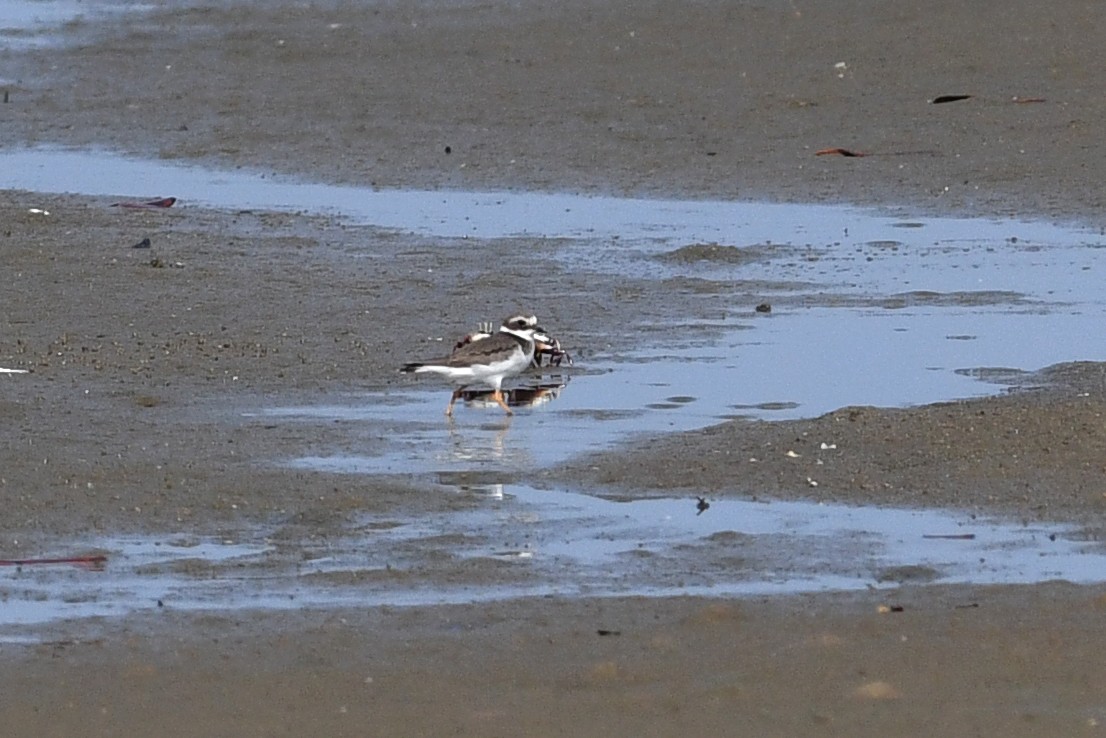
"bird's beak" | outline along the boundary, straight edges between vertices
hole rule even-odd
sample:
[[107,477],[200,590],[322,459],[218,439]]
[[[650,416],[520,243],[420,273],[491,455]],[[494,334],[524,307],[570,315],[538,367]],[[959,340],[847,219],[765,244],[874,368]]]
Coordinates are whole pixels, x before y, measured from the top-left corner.
[[532,337],[535,343],[536,349],[540,351],[559,350],[560,346],[559,341],[552,337],[543,329],[539,327],[535,327],[532,332]]

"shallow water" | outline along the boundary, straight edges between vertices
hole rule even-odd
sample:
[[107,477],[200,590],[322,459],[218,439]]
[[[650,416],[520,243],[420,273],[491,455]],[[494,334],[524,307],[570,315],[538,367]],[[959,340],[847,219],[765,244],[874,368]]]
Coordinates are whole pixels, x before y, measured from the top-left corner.
[[26,31],[59,25],[77,18],[82,12],[82,4],[76,0],[0,0],[0,34],[16,31]]
[[[7,48],[13,49],[33,47],[56,46],[62,43],[62,36],[59,32],[63,25],[75,23],[84,20],[96,21],[113,14],[147,12],[152,6],[146,3],[122,3],[111,0],[100,2],[85,0],[0,0],[0,39]],[[0,78],[1,85],[12,81]]]
[[131,158],[104,151],[82,151],[53,148],[0,150],[0,188],[136,198],[176,196],[187,206],[336,214],[357,223],[431,236],[482,238],[525,237],[600,240],[678,242],[827,244],[845,239],[854,244],[911,243],[956,245],[987,241],[1000,244],[1014,237],[1021,242],[1073,245],[1099,241],[1096,234],[1046,223],[998,219],[902,218],[851,207],[726,201],[641,199],[555,193],[388,190],[316,183],[276,173],[214,170],[182,163]]
[[[1005,220],[907,217],[848,207],[730,202],[656,200],[519,192],[389,191],[314,183],[244,171],[224,172],[166,162],[130,159],[105,152],[34,149],[0,152],[0,187],[138,198],[172,195],[183,199],[177,207],[258,208],[332,215],[347,222],[445,238],[545,238],[558,240],[556,252],[570,268],[607,270],[648,278],[692,277],[723,291],[733,284],[756,282],[777,306],[769,317],[737,312],[715,319],[712,340],[688,339],[622,356],[592,352],[558,398],[512,430],[512,444],[530,459],[550,463],[632,433],[692,429],[736,415],[778,419],[813,416],[847,405],[902,406],[989,394],[1002,388],[976,378],[1018,373],[1069,360],[1106,360],[1106,343],[1089,341],[1106,319],[1106,299],[1100,287],[1106,268],[1106,239],[1096,232],[1051,224]],[[249,411],[290,417],[349,418],[404,424],[413,436],[397,439],[402,447],[432,435],[438,455],[447,454],[434,405],[444,403],[443,391],[432,381],[412,382],[410,392],[398,396],[369,393],[316,408],[274,407]],[[362,470],[395,471],[407,462],[424,471],[425,460],[402,454],[336,462]],[[720,243],[725,259],[659,259],[688,245]],[[494,411],[460,415],[459,422],[498,423]]]
[[[450,391],[435,380],[412,379],[407,391],[390,390],[339,396],[322,405],[278,405],[246,409],[245,416],[324,424],[340,419],[363,431],[350,438],[349,448],[308,448],[292,465],[321,471],[367,473],[420,473],[475,468],[521,472],[534,466],[553,466],[584,452],[609,448],[636,435],[696,430],[737,416],[770,419],[810,417],[851,405],[900,406],[992,394],[1003,388],[995,382],[1019,377],[1022,367],[1037,368],[1051,362],[1043,357],[1104,358],[1101,345],[1080,345],[1102,325],[1102,313],[1069,314],[940,310],[860,311],[845,315],[838,309],[822,308],[756,322],[756,330],[733,330],[707,346],[647,350],[627,355],[593,357],[584,369],[527,378],[525,383],[565,386],[540,406],[518,409],[509,421],[497,407],[459,407],[451,424],[441,417]],[[375,427],[388,430],[376,435],[367,454],[361,436]],[[1011,340],[1011,336],[1034,336],[1033,341]]]
[[[988,382],[1070,360],[1106,360],[1106,343],[1095,341],[1106,314],[1101,284],[1106,268],[1106,238],[1085,229],[1003,220],[907,217],[847,207],[651,200],[530,193],[382,191],[128,159],[104,152],[0,151],[0,187],[141,199],[173,195],[182,206],[270,209],[332,216],[345,222],[446,239],[515,237],[558,239],[557,255],[573,270],[609,270],[648,279],[693,278],[715,290],[755,281],[776,306],[769,316],[739,311],[711,319],[709,335],[699,332],[622,355],[565,346],[585,359],[575,368],[526,379],[549,389],[540,403],[506,419],[498,408],[475,404],[459,408],[454,424],[441,418],[449,391],[432,381],[337,396],[320,405],[281,403],[239,409],[242,416],[286,423],[348,422],[349,443],[304,450],[294,458],[268,461],[326,473],[411,475],[439,482],[443,493],[472,498],[474,509],[447,515],[392,520],[338,536],[320,551],[307,542],[275,545],[267,531],[253,531],[234,541],[156,542],[145,538],[93,541],[111,556],[106,572],[46,569],[4,573],[7,623],[126,612],[162,604],[183,609],[433,603],[558,594],[757,594],[889,586],[900,580],[958,582],[1101,581],[1104,560],[1066,528],[1028,527],[973,520],[951,513],[844,508],[796,503],[715,502],[700,516],[692,500],[643,500],[623,504],[564,491],[546,492],[492,483],[501,471],[514,477],[643,434],[700,428],[730,417],[792,418],[817,415],[847,405],[899,406],[993,393],[1002,387]],[[724,248],[700,251],[679,250],[713,242]]]
[[163,540],[129,536],[96,540],[79,550],[103,552],[108,560],[102,572],[60,565],[1,569],[0,641],[21,636],[15,626],[149,610],[286,609],[308,607],[407,605],[483,601],[533,596],[675,595],[742,596],[892,587],[912,583],[1029,583],[1055,579],[1095,583],[1106,579],[1106,553],[1069,527],[1013,524],[944,511],[913,511],[788,502],[718,500],[700,512],[695,499],[654,499],[617,502],[560,490],[544,491],[517,485],[477,485],[447,489],[471,503],[468,510],[413,520],[367,519],[320,542],[283,542],[277,531],[251,530],[235,538]]

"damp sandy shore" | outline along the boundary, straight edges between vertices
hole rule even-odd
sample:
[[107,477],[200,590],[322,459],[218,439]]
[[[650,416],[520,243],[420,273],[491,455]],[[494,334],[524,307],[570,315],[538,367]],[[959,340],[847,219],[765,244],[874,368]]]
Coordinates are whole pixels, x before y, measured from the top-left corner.
[[[936,2],[905,8],[876,2],[568,5],[199,5],[67,23],[57,44],[0,51],[3,144],[99,147],[150,158],[296,174],[327,182],[386,187],[540,190],[647,196],[857,203],[928,213],[1031,217],[1101,227],[1099,137],[1102,8],[1078,2],[981,6]],[[128,617],[63,622],[12,633],[3,646],[2,719],[14,735],[107,735],[157,732],[164,735],[591,735],[899,735],[903,734],[1066,735],[1093,733],[1105,718],[1100,660],[1105,587],[1057,583],[1002,587],[914,585],[893,590],[743,599],[547,597],[436,607],[186,613],[169,605]],[[266,524],[290,547],[327,540],[361,515],[445,515],[467,504],[433,491],[418,478],[323,474],[273,464],[311,444],[345,443],[351,427],[227,421],[227,411],[285,398],[305,404],[346,392],[402,386],[394,368],[409,356],[401,325],[449,336],[505,308],[529,307],[581,349],[632,350],[643,327],[686,323],[729,300],[753,309],[757,285],[738,296],[678,290],[664,300],[623,299],[650,289],[649,282],[573,270],[515,238],[465,245],[350,226],[321,215],[178,208],[120,213],[115,198],[0,192],[0,366],[32,371],[0,378],[2,540],[5,559],[39,557],[62,542],[116,534],[231,537]],[[957,509],[1075,525],[1095,539],[1106,500],[1103,366],[1075,362],[1047,370],[996,398],[905,409],[844,408],[816,419],[767,423],[735,421],[534,470],[529,482],[616,496],[756,497]],[[425,556],[409,576],[458,577],[479,587],[498,572]],[[378,260],[360,257],[366,240],[377,244]],[[867,156],[815,155],[838,146]],[[929,101],[948,93],[972,97],[940,105]]]

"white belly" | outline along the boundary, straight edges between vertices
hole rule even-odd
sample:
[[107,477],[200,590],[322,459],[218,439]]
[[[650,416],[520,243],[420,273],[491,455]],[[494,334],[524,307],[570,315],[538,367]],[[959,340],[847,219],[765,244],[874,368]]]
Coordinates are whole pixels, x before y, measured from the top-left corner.
[[417,368],[416,373],[430,372],[442,375],[452,383],[461,386],[465,386],[473,384],[484,384],[496,390],[500,389],[504,379],[508,377],[518,375],[530,365],[533,356],[521,351],[515,351],[506,359],[488,364],[478,364],[462,367],[457,367],[429,365]]

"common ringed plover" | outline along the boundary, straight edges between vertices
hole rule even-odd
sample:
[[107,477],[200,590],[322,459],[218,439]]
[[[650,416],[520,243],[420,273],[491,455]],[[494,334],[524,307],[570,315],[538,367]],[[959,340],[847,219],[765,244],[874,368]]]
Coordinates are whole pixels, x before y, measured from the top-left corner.
[[553,341],[538,324],[535,316],[516,315],[506,319],[497,333],[474,340],[460,342],[448,357],[431,361],[406,363],[400,370],[405,373],[437,373],[455,385],[445,415],[451,418],[454,404],[466,386],[477,384],[485,384],[493,389],[493,398],[510,416],[513,412],[504,400],[501,389],[504,379],[520,374],[530,366],[537,350],[542,350],[552,345]]
[[[549,367],[559,367],[563,364],[571,367],[574,362],[568,352],[562,349],[559,341],[546,333],[547,342],[537,344],[531,366],[535,368],[542,368],[543,358],[547,358]],[[462,337],[454,346],[455,351],[468,344],[494,336],[493,322],[481,322],[477,330]],[[535,316],[530,316],[530,320],[536,320]]]

